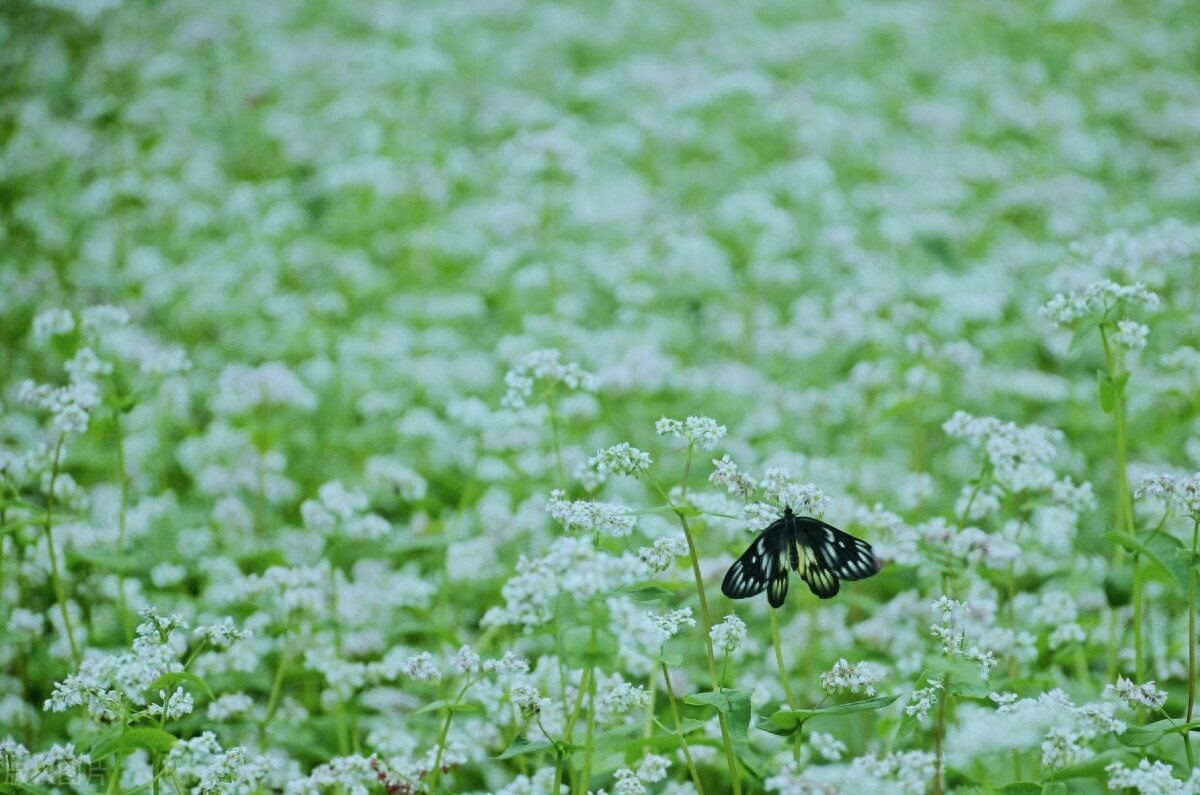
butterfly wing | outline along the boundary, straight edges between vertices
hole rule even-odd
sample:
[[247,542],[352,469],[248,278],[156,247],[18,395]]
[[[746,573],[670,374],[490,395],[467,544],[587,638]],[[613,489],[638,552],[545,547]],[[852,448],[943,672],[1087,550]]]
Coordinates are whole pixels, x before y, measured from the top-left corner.
[[811,543],[803,523],[810,520],[791,516],[793,531],[789,536],[792,547],[791,559],[793,567],[808,585],[812,593],[823,599],[827,599],[836,595],[840,589],[839,576],[821,560],[817,550]]
[[820,520],[807,517],[796,518],[804,546],[812,550],[815,562],[818,567],[829,571],[839,579],[850,581],[861,580],[878,573],[880,566],[869,544]]
[[722,592],[731,599],[748,598],[768,589],[768,601],[775,607],[782,605],[788,589],[788,570],[785,557],[786,552],[782,543],[785,530],[784,520],[780,519],[768,526],[730,567],[722,583]]

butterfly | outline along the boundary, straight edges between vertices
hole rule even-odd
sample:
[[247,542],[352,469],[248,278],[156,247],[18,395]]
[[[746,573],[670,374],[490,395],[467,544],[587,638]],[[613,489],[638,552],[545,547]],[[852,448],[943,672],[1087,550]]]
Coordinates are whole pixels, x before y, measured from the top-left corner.
[[790,569],[797,571],[813,593],[824,600],[838,594],[841,580],[854,581],[874,576],[881,568],[869,544],[818,519],[796,516],[788,506],[782,517],[765,528],[751,545],[730,567],[722,583],[722,592],[731,599],[743,599],[767,591],[769,604],[775,608],[781,607],[787,595]]

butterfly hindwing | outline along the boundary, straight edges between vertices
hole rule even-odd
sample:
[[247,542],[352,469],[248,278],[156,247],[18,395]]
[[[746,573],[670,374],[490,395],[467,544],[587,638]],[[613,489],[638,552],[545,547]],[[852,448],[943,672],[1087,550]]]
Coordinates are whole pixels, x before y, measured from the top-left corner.
[[787,507],[783,517],[769,525],[729,569],[722,584],[723,594],[734,599],[747,598],[767,590],[769,604],[775,608],[781,607],[787,595],[790,569],[796,571],[814,594],[823,599],[831,598],[839,592],[841,580],[860,580],[879,572],[879,565],[869,544],[817,519],[797,516]]
[[867,578],[878,572],[879,565],[869,544],[822,521],[806,517],[797,517],[795,521],[803,538],[803,544],[813,550],[819,566],[832,572],[840,579],[851,581]]

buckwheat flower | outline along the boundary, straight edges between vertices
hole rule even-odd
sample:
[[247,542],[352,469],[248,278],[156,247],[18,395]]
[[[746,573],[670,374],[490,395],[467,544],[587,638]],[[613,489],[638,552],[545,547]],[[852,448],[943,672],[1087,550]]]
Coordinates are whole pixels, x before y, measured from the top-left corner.
[[569,501],[564,499],[566,493],[557,489],[552,491],[547,506],[547,510],[555,520],[559,521],[567,532],[582,533],[595,532],[605,536],[617,538],[624,537],[630,534],[636,524],[636,516],[623,506],[589,500]]
[[530,669],[530,662],[528,658],[520,657],[510,651],[506,651],[502,659],[491,659],[484,661],[483,666],[484,670],[501,672],[518,673],[528,673]]
[[1113,790],[1133,789],[1140,795],[1184,795],[1195,790],[1176,778],[1172,764],[1142,758],[1136,768],[1127,768],[1121,761],[1114,761],[1105,767],[1105,771],[1108,775],[1108,789]]
[[708,479],[709,483],[719,488],[723,488],[731,495],[743,500],[748,500],[753,494],[757,487],[756,481],[747,474],[739,471],[737,466],[726,453],[721,459],[712,459],[714,470]]
[[83,309],[80,314],[80,327],[83,334],[89,340],[96,340],[108,331],[129,325],[131,319],[128,311],[123,308],[107,305],[100,305]]
[[388,488],[398,494],[403,499],[410,502],[421,501],[425,496],[428,488],[426,480],[416,471],[403,463],[396,457],[382,455],[369,458],[366,463],[364,474],[367,482],[374,489]]
[[915,716],[922,721],[927,720],[929,711],[938,703],[940,697],[939,692],[944,688],[941,679],[927,679],[927,687],[914,689],[905,708],[905,713],[910,716]]
[[700,449],[711,450],[726,434],[726,426],[719,425],[711,418],[700,416],[690,416],[683,422],[663,417],[654,425],[659,436],[673,435],[688,442],[690,447],[694,446]]
[[664,636],[663,641],[675,636],[683,627],[688,626],[692,627],[696,626],[696,621],[693,617],[690,606],[668,611],[664,614],[660,615],[647,611],[644,615],[660,629]]
[[245,719],[251,717],[254,706],[254,699],[245,693],[223,693],[209,704],[207,710],[207,716],[209,720],[217,722],[225,722],[237,719]]
[[90,347],[82,347],[71,359],[64,363],[64,368],[73,382],[88,381],[96,381],[99,377],[113,373],[113,366],[111,362],[100,359]]
[[148,714],[153,715],[164,715],[169,719],[176,719],[191,713],[193,709],[193,698],[191,694],[184,691],[182,687],[178,687],[169,697],[164,689],[157,692],[162,703],[152,703],[148,705]]
[[433,665],[431,652],[422,652],[417,655],[408,658],[404,663],[405,672],[415,681],[437,684],[441,679],[441,673]]
[[747,638],[747,628],[744,622],[734,614],[729,614],[723,621],[711,628],[710,636],[715,647],[728,654],[740,648]]
[[815,483],[797,484],[791,481],[787,470],[780,467],[770,467],[763,480],[758,484],[769,501],[777,505],[791,507],[794,513],[803,516],[823,516],[831,501]]
[[25,765],[26,770],[36,771],[29,781],[41,783],[59,783],[80,780],[88,773],[91,762],[90,754],[76,753],[73,743],[62,745],[56,744],[46,751],[32,754],[28,758]]
[[1119,675],[1116,684],[1109,684],[1105,687],[1104,696],[1118,698],[1132,709],[1145,708],[1152,710],[1160,709],[1165,703],[1168,697],[1168,692],[1157,689],[1153,680],[1140,685],[1135,685],[1131,680]]
[[164,347],[156,347],[146,352],[139,364],[139,372],[146,375],[163,377],[183,374],[192,371],[193,364],[182,347],[176,346],[168,346]]
[[603,475],[624,475],[636,478],[643,472],[647,470],[652,462],[648,454],[636,448],[631,447],[627,442],[598,451],[596,455],[588,459],[588,466],[593,467],[599,473]]
[[1200,471],[1189,477],[1181,477],[1169,473],[1149,474],[1145,476],[1135,496],[1140,497],[1147,494],[1158,497],[1171,507],[1180,509],[1194,517],[1200,517]]
[[808,738],[808,742],[821,757],[828,761],[840,761],[848,749],[845,743],[827,732],[813,731]]
[[526,720],[534,719],[551,706],[551,699],[542,697],[537,687],[528,679],[524,679],[511,686],[509,693],[509,700],[519,711],[522,718]]
[[209,400],[209,406],[215,414],[224,417],[240,417],[258,409],[278,407],[293,408],[302,412],[310,412],[316,408],[318,398],[281,362],[269,362],[256,367],[241,365],[228,365],[218,377],[215,395]]
[[614,780],[613,795],[646,795],[647,790],[643,782],[639,779],[634,771],[628,768],[619,768],[614,773]]
[[193,795],[218,795],[229,791],[230,785],[238,781],[241,770],[246,763],[246,749],[241,747],[235,747],[224,751],[215,758],[213,762],[202,770],[197,785],[192,789]]
[[648,753],[643,758],[637,769],[637,777],[647,783],[656,783],[663,780],[666,776],[671,763],[668,758],[657,754]]
[[504,377],[507,391],[501,402],[502,407],[509,409],[522,409],[532,397],[535,384],[539,380],[553,384],[561,383],[569,389],[593,392],[598,388],[595,376],[585,371],[576,363],[561,364],[561,352],[556,349],[544,349],[529,353],[517,361]]
[[63,336],[75,331],[75,319],[69,310],[56,308],[42,311],[35,316],[31,328],[31,335],[34,342],[40,344],[54,336]]
[[235,642],[251,638],[254,634],[248,629],[238,629],[234,624],[232,618],[228,616],[219,624],[197,626],[193,632],[197,636],[216,649],[226,649]]
[[479,671],[482,658],[467,645],[463,645],[455,655],[452,660],[454,666],[461,672],[467,674],[472,674]]
[[85,433],[89,427],[90,412],[100,404],[100,395],[98,387],[90,381],[76,382],[64,387],[57,388],[46,385],[39,385],[27,380],[18,387],[17,396],[18,401],[50,412],[55,425],[64,433]]
[[680,534],[657,539],[651,548],[641,547],[637,556],[645,563],[652,573],[656,573],[666,571],[674,565],[675,559],[689,554],[685,537]]
[[1117,308],[1126,309],[1140,306],[1148,311],[1156,311],[1160,304],[1159,296],[1138,283],[1131,285],[1120,285],[1107,279],[1092,283],[1082,290],[1068,295],[1058,294],[1039,310],[1040,314],[1055,325],[1069,325],[1089,314],[1103,319]]
[[622,714],[635,709],[646,708],[650,703],[650,695],[641,685],[635,686],[627,682],[620,682],[604,692],[600,699],[601,704],[611,713]]
[[1147,326],[1128,320],[1122,320],[1118,322],[1118,330],[1110,335],[1110,340],[1115,344],[1129,351],[1141,350],[1146,346],[1149,330]]
[[873,696],[875,692],[874,684],[879,680],[881,673],[868,663],[862,661],[851,666],[846,659],[842,658],[837,661],[830,670],[821,674],[820,678],[821,686],[830,693],[841,693],[846,692],[857,693],[862,692],[869,696]]

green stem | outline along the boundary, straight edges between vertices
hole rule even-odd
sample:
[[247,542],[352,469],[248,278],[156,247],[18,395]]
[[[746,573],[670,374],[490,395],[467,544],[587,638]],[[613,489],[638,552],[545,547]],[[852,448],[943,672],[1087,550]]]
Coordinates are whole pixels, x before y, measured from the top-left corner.
[[[1102,322],[1099,328],[1106,361],[1107,373],[1112,388],[1117,460],[1116,485],[1116,499],[1118,519],[1127,534],[1135,536],[1135,526],[1132,503],[1132,496],[1128,482],[1128,437],[1125,413],[1124,386],[1120,380],[1123,376],[1120,355],[1110,345]],[[1144,675],[1142,581],[1139,557],[1136,553],[1132,556],[1133,576],[1132,590],[1135,663],[1135,682],[1143,682]]]
[[932,789],[933,795],[942,795],[943,789],[942,785],[943,769],[943,745],[945,729],[946,711],[946,705],[949,695],[946,691],[946,680],[943,676],[943,687],[939,692],[939,701],[938,714],[935,735],[935,768]]
[[[715,693],[720,687],[711,635],[711,621],[697,550],[686,517],[680,514],[679,517],[688,547],[701,610],[702,626],[712,689]],[[718,713],[719,724],[721,729],[724,749],[731,777],[732,788],[735,795],[741,795],[738,769],[727,721],[724,713]],[[686,491],[686,477],[683,485]]]
[[430,793],[436,792],[436,786],[441,773],[443,754],[454,714],[454,707],[458,705],[467,691],[474,683],[469,678],[457,695],[453,703],[447,707],[447,714],[439,735],[435,762],[428,781],[428,788]]
[[[590,782],[593,752],[595,741],[596,693],[597,689],[596,678],[593,674],[589,679],[588,693],[589,703],[586,722],[586,734],[583,765],[580,783],[581,791],[587,794]],[[593,625],[593,645],[594,643],[595,629]]]
[[[781,637],[776,609],[772,606],[769,610],[775,656],[781,681],[789,708],[795,710],[796,704],[790,683],[783,656],[781,644]],[[802,737],[801,732],[797,731],[795,737],[794,755],[798,770],[800,762]]]
[[796,709],[796,703],[791,689],[788,675],[786,669],[781,646],[781,638],[776,608],[769,609],[776,660],[787,702],[791,709]]
[[[1194,525],[1189,572],[1188,599],[1188,696],[1185,722],[1191,723],[1193,717],[1196,688],[1196,597],[1197,581],[1196,558],[1200,542],[1200,516],[1192,516]],[[1182,734],[1189,768],[1195,767],[1189,731]]]
[[59,471],[60,457],[65,438],[65,432],[59,436],[55,449],[47,497],[45,516],[45,531],[50,562],[52,584],[57,599],[75,667],[78,669],[81,663],[81,655],[74,637],[74,632],[70,617],[64,588],[61,577],[52,531],[53,526],[54,490]]
[[699,795],[703,795],[704,790],[684,733],[680,712],[669,674],[668,668],[665,662],[659,662],[665,683],[672,714],[683,754],[695,787]]
[[289,659],[289,634],[285,628],[281,641],[279,662],[273,682],[266,709],[260,725],[260,735],[264,733],[277,707],[282,688],[283,681]]
[[577,692],[575,704],[566,725],[563,735],[563,744],[570,744],[572,740],[574,729],[581,712],[584,698],[584,694],[590,691],[593,668],[590,666],[583,670],[582,678]]
[[[118,553],[124,553],[126,541],[127,523],[127,514],[129,499],[129,483],[126,468],[125,449],[120,409],[113,411],[113,420],[116,438],[115,449],[120,487],[120,497],[118,515],[118,540],[117,549]],[[126,643],[132,643],[134,630],[129,611],[125,577],[121,576],[119,580],[118,594],[119,612]]]
[[558,416],[556,405],[556,390],[550,389],[547,403],[550,417],[553,444],[557,471],[559,479],[559,487],[565,491],[567,487],[567,480],[563,463],[560,440]]

